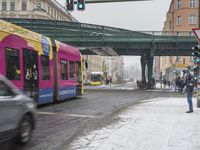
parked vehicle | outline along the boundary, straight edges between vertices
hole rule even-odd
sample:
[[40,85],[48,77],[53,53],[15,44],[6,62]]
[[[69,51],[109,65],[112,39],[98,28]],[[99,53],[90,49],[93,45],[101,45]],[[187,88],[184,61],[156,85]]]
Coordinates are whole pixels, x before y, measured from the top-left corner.
[[57,41],[42,35],[23,28],[9,23],[0,19],[0,73],[7,77],[10,80],[22,91],[26,94],[31,97],[35,100],[37,104],[42,104],[65,100],[65,99],[81,95],[83,94],[82,61],[82,57],[79,49]]
[[3,76],[0,73],[0,142],[6,141],[12,139],[12,138],[16,138],[17,142],[21,144],[25,144],[30,141],[33,130],[35,128],[36,124],[36,111],[35,102],[30,98],[23,94],[9,81]]
[[91,72],[91,78],[90,85],[95,86],[104,84],[104,79],[103,72]]

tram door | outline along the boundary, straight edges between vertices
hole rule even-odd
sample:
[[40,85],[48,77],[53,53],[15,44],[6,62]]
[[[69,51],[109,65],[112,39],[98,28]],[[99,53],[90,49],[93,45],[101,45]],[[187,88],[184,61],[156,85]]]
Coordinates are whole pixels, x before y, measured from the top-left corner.
[[36,51],[25,49],[23,49],[23,56],[24,78],[24,93],[30,97],[31,97],[36,100],[38,99],[39,82],[38,79],[38,63],[37,65],[38,60],[38,56]]

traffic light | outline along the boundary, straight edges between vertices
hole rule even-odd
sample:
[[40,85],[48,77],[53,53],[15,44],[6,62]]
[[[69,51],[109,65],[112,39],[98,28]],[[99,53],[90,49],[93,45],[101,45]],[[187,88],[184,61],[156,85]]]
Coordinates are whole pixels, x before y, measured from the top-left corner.
[[85,0],[77,0],[77,10],[83,10],[81,11],[85,10]]
[[193,60],[195,64],[200,64],[200,58],[194,57],[194,60]]
[[200,49],[199,45],[197,45],[192,48],[194,51],[193,55],[194,57],[194,63],[196,64],[200,64]]
[[66,0],[66,7],[68,11],[73,11],[74,9],[74,0]]

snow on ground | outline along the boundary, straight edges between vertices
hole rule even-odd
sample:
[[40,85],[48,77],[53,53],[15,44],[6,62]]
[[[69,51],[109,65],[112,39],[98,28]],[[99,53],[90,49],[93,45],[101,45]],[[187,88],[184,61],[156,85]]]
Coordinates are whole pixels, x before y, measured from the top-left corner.
[[78,149],[85,150],[200,150],[200,108],[196,108],[196,99],[193,99],[194,103],[194,113],[184,113],[187,111],[188,107],[186,100],[186,98],[160,98],[156,99],[152,99],[138,105],[131,107],[127,110],[123,112],[118,115],[121,119],[120,121],[108,126],[98,130],[92,131],[88,133],[87,132],[82,136],[75,140],[67,149],[80,150]]
[[137,89],[136,83],[130,82],[128,83],[122,84],[118,84],[106,85],[96,86],[92,86],[88,85],[90,86],[85,86],[85,89],[90,89],[88,90],[96,89],[94,90],[99,89],[108,89],[123,90],[132,90]]

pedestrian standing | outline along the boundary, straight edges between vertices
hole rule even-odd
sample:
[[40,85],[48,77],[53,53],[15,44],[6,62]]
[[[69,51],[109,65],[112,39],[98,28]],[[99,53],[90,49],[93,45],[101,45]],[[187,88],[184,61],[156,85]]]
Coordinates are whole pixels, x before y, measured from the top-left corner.
[[179,81],[180,83],[180,77],[179,77],[175,79],[175,93],[177,90],[178,92],[180,88],[179,84],[180,86]]
[[152,82],[153,86],[154,87],[156,83],[155,84],[155,80],[153,76],[152,78]]
[[167,82],[165,78],[164,77],[163,84],[164,84],[164,88],[166,88]]
[[168,87],[171,88],[171,83],[172,82],[168,81]]
[[194,88],[194,82],[192,78],[190,76],[187,81],[186,89],[187,95],[187,101],[189,106],[189,110],[185,113],[192,113],[193,111],[193,104],[192,100]]
[[111,76],[109,82],[111,87],[112,84],[112,78]]
[[184,78],[182,77],[180,81],[179,82],[179,86],[180,92],[179,90],[180,94],[184,94],[183,91],[183,90],[185,86]]

